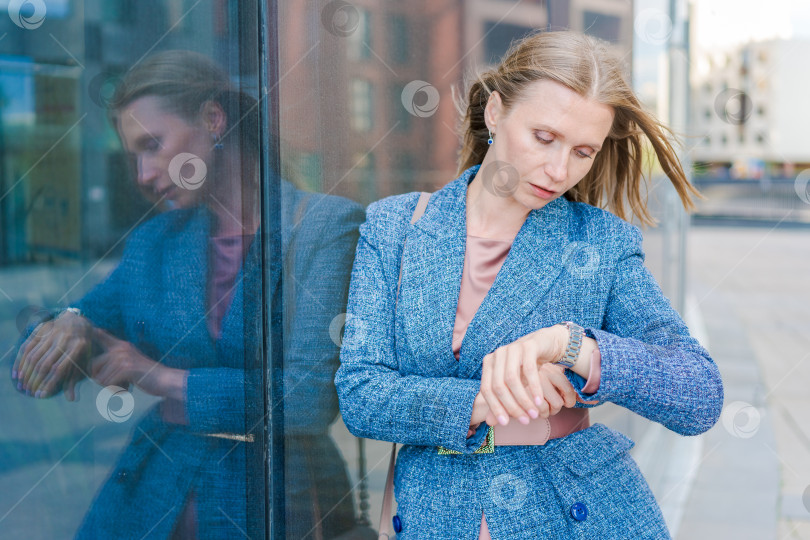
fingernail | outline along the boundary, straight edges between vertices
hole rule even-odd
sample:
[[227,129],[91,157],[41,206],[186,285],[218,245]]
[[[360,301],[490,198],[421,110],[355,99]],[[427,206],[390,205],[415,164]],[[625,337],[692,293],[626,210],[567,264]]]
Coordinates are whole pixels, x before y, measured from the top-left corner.
[[43,394],[41,390],[37,390],[39,391],[36,391],[35,396],[36,398],[40,398],[42,395]]
[[17,390],[22,392],[23,388],[22,382],[18,382],[17,385]]
[[31,391],[28,389],[26,389],[26,395],[30,397],[33,395]]
[[498,418],[499,423],[504,426],[508,424],[508,417],[504,415],[499,415]]
[[539,412],[534,409],[530,409],[528,412],[529,416],[533,419],[534,419],[538,418]]
[[518,418],[520,422],[525,425],[528,425],[530,421],[529,418],[525,416],[522,416]]
[[13,369],[12,372],[12,379],[16,380],[18,376],[18,373],[16,369]]
[[539,407],[542,405],[542,401],[540,397],[535,397],[535,401],[534,399],[535,404]]

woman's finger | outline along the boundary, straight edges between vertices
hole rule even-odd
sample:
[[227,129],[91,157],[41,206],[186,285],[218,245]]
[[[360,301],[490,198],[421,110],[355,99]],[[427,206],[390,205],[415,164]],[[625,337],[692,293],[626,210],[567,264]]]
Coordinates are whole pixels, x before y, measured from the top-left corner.
[[[495,351],[495,360],[493,368],[492,383],[493,390],[505,413],[510,417],[519,418],[527,414],[518,404],[513,395],[511,390],[506,381],[506,377],[507,365],[509,361],[509,347],[501,347]],[[502,425],[508,424],[508,417],[505,418],[499,414],[498,419]]]
[[570,380],[566,377],[564,367],[549,365],[549,379],[554,386],[559,396],[563,399],[564,405],[567,409],[575,406],[577,399],[577,394]]
[[35,393],[40,390],[41,383],[50,375],[54,367],[65,360],[69,360],[69,355],[64,350],[57,346],[55,346],[45,354],[41,358],[34,367],[30,378],[28,382],[28,388],[31,392]]
[[496,366],[496,355],[499,351],[498,350],[485,356],[483,361],[480,391],[485,399],[493,417],[497,419],[499,423],[508,424],[508,416],[505,409],[498,398],[495,392],[495,381],[494,381]]
[[564,404],[562,397],[558,393],[548,377],[544,377],[541,384],[543,385],[545,392],[545,398],[549,408],[549,416],[552,416],[558,413],[562,408]]
[[[537,414],[536,407],[531,396],[526,390],[523,374],[525,364],[531,364],[536,372],[536,365],[535,361],[531,356],[531,347],[524,343],[518,342],[506,347],[507,359],[505,367],[505,381],[511,393],[519,408],[518,414],[517,418],[524,424],[528,424],[531,418],[536,418]],[[515,416],[513,412],[511,416]]]

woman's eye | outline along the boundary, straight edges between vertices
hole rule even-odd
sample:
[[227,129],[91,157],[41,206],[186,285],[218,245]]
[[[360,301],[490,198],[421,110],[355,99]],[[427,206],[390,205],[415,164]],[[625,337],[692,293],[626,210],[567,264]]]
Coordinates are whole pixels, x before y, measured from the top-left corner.
[[549,144],[554,141],[552,140],[554,139],[544,137],[543,134],[538,133],[537,132],[536,137],[541,143],[545,144]]
[[580,150],[577,150],[576,153],[579,157],[584,158],[592,158],[592,155],[587,153]]

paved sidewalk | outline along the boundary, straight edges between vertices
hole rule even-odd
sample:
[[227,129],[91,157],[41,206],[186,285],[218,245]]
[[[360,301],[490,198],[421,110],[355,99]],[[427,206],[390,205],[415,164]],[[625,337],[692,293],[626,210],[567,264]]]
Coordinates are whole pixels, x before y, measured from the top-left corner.
[[722,421],[703,437],[703,447],[695,477],[676,536],[678,540],[707,539],[810,540],[810,391],[810,280],[810,229],[731,228],[693,227],[689,239],[690,290],[703,317],[708,336],[708,346],[723,375],[726,391],[725,407]]

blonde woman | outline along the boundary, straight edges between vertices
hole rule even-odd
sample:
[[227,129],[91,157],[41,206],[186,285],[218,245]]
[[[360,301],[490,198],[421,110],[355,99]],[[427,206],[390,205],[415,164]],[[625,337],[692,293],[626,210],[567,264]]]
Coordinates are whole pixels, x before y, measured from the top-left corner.
[[599,41],[573,32],[537,33],[515,44],[498,67],[480,76],[468,90],[460,176],[428,199],[416,193],[392,197],[370,206],[358,246],[350,290],[346,335],[336,380],[343,419],[354,435],[401,443],[394,480],[398,511],[393,524],[402,539],[669,538],[669,533],[651,491],[628,452],[634,443],[623,435],[600,424],[590,425],[587,407],[611,401],[686,436],[704,432],[718,420],[723,400],[722,382],[713,360],[694,338],[644,266],[640,231],[626,219],[652,220],[644,203],[642,146],[649,144],[687,209],[694,193],[667,138],[668,131],[642,109],[618,62]]

